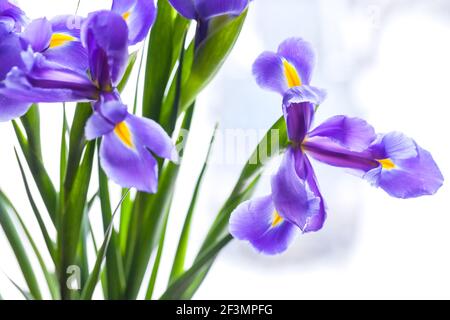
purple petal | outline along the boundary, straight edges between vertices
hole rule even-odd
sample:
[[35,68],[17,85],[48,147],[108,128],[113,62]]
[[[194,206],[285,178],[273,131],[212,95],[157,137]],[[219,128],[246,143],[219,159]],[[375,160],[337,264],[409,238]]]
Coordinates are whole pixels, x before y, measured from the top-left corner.
[[183,16],[188,19],[197,19],[197,13],[196,8],[194,4],[194,0],[169,0],[169,2],[176,11]]
[[101,165],[107,176],[112,180],[121,186],[129,188],[133,187],[140,191],[151,193],[157,192],[158,178],[158,167],[157,162],[148,150],[144,147],[137,144],[136,138],[131,132],[130,125],[126,119],[121,125],[120,130],[115,130],[103,136],[100,151],[100,155]]
[[0,37],[0,81],[4,80],[6,76],[11,70],[14,66],[20,67],[24,66],[21,57],[22,48],[19,37],[13,33],[8,33]]
[[147,35],[156,18],[156,9],[154,0],[113,0],[112,11],[122,15],[125,19],[128,25],[129,31],[129,44],[133,45],[143,40]]
[[335,142],[352,151],[362,151],[367,149],[376,138],[375,132],[372,126],[371,126],[364,120],[357,118],[352,118],[340,115],[342,116],[335,116],[327,120],[320,125],[307,135],[310,137],[315,137],[315,136],[328,138]]
[[260,252],[271,255],[280,253],[286,250],[293,239],[295,235],[296,227],[286,220],[282,221],[274,220],[277,215],[270,195],[265,197],[257,198],[240,204],[232,213],[229,223],[229,231],[234,237],[240,240],[245,240],[250,242],[252,246]]
[[14,22],[11,26],[12,27],[9,31],[20,32],[22,28],[26,23],[27,19],[24,12],[18,7],[6,0],[0,0],[0,21],[2,19],[1,18],[5,18]]
[[0,93],[0,122],[12,120],[21,116],[25,114],[28,110],[31,105],[30,103],[17,102],[17,101],[12,100],[6,96],[5,96]]
[[317,88],[306,86],[305,85],[300,87],[295,87],[289,90],[285,95],[283,101],[283,110],[286,120],[289,138],[292,141],[301,143],[304,140],[305,136],[309,130],[313,120],[315,106],[320,104],[325,99],[326,95],[325,91]]
[[302,146],[305,151],[308,155],[321,162],[333,166],[343,168],[353,169],[361,175],[379,166],[379,164],[373,157],[371,152],[367,150],[359,152],[350,150],[335,142],[335,141],[328,138],[320,137],[311,137],[304,142]]
[[36,52],[42,52],[47,49],[50,44],[52,33],[52,27],[50,22],[45,18],[41,18],[32,21],[25,29],[21,36],[32,48]]
[[88,52],[91,77],[99,84],[101,88],[107,91],[114,87],[121,79],[127,65],[128,57],[128,28],[122,16],[110,11],[99,11],[89,15],[87,19],[83,24],[81,32],[82,41]]
[[96,87],[92,84],[87,75],[76,71],[65,68],[57,64],[48,61],[39,53],[34,54],[29,51],[21,54],[25,65],[22,69],[15,67],[8,75],[4,82],[4,87],[0,89],[0,93],[7,96],[12,99],[21,102],[35,103],[42,102],[59,102],[82,101],[96,100],[98,95]]
[[137,138],[137,143],[147,148],[158,156],[164,158],[175,161],[179,158],[175,146],[171,139],[161,126],[154,121],[149,119],[137,117],[133,115],[129,115],[126,122],[130,125],[130,129],[133,135]]
[[393,167],[386,168],[382,165],[375,169],[369,171],[365,177],[373,184],[382,188],[391,196],[404,199],[434,194],[442,186],[444,179],[442,174],[430,153],[419,146],[411,139],[397,132],[384,135],[376,146],[377,152],[384,148],[385,158],[379,160],[388,159],[392,161]]
[[298,176],[296,169],[294,150],[290,147],[286,152],[282,163],[277,173],[272,178],[272,195],[275,206],[281,217],[298,226],[304,232],[309,231],[309,226],[311,222],[316,216],[321,214],[320,209],[320,204],[321,200],[312,192],[306,181]]
[[123,121],[128,116],[127,108],[124,104],[119,101],[110,101],[106,102],[96,103],[95,111],[89,119],[86,124],[85,131],[85,135],[87,140],[91,140],[102,136],[114,130],[117,124]]
[[313,70],[315,66],[316,61],[316,56],[311,44],[307,42],[300,38],[290,38],[281,43],[278,49],[278,54],[285,59],[294,66],[300,77],[302,83],[307,85],[310,83]]
[[195,5],[200,19],[204,20],[208,20],[215,17],[225,15],[239,16],[247,7],[249,3],[249,0],[194,0]]
[[289,89],[284,72],[283,63],[281,57],[274,53],[270,52],[263,52],[257,59],[253,65],[253,74],[255,78],[258,85],[264,89],[271,90],[276,92],[282,95]]

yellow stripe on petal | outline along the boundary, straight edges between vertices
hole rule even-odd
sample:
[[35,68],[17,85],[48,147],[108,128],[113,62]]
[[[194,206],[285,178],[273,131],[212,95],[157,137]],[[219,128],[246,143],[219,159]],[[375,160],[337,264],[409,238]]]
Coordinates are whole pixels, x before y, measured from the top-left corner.
[[283,219],[276,210],[273,212],[272,227],[272,228],[276,227],[283,222]]
[[123,121],[116,125],[114,131],[115,133],[122,142],[123,143],[130,148],[134,148],[131,131],[130,130],[125,122]]
[[62,33],[54,33],[51,38],[49,48],[53,48],[57,47],[62,46],[69,42],[77,40],[76,39],[76,38],[72,36]]
[[126,12],[122,15],[122,16],[125,21],[127,21],[129,18],[131,14],[131,13],[132,12],[128,11]]
[[388,158],[386,159],[377,160],[381,165],[383,169],[390,170],[394,169],[396,166],[392,160]]
[[289,88],[300,86],[302,85],[302,83],[299,75],[295,67],[286,60],[284,58],[283,61],[284,72],[288,85]]

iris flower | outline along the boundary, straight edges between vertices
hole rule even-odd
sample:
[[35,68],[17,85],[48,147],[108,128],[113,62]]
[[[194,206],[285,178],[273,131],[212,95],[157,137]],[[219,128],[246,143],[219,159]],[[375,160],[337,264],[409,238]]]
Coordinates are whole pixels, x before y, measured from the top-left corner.
[[209,21],[215,17],[224,16],[238,16],[247,8],[251,0],[169,0],[170,4],[184,17],[191,20],[196,20],[198,24],[197,27],[197,40],[196,38],[197,45],[207,37],[209,26]]
[[20,8],[11,3],[7,0],[0,0],[0,25],[4,25],[7,31],[20,32],[27,21],[25,14]]
[[232,214],[230,221],[230,232],[236,238],[248,241],[259,251],[268,254],[275,254],[286,250],[298,229],[305,233],[322,229],[326,216],[326,207],[309,157],[331,166],[349,169],[375,186],[383,189],[391,196],[404,199],[434,194],[443,184],[443,177],[430,153],[422,148],[413,140],[398,132],[379,134],[364,120],[340,115],[330,118],[312,130],[315,109],[325,98],[325,92],[309,85],[316,57],[310,45],[301,39],[289,39],[281,44],[277,53],[265,52],[257,60],[254,65],[254,74],[259,86],[283,94],[283,111],[287,126],[290,143],[279,168],[271,180],[271,195],[247,201],[238,206]]
[[109,178],[123,187],[134,187],[141,191],[152,193],[157,191],[157,163],[153,155],[173,160],[177,158],[176,150],[170,138],[158,124],[151,120],[140,118],[128,113],[126,106],[122,103],[116,86],[122,78],[128,62],[129,33],[127,24],[121,15],[110,11],[101,11],[90,14],[82,26],[81,37],[83,45],[87,52],[89,69],[87,73],[76,69],[72,69],[49,60],[43,54],[34,52],[30,49],[22,54],[23,66],[13,68],[4,82],[5,86],[0,92],[18,101],[27,102],[51,102],[92,101],[94,113],[88,121],[85,131],[87,140],[103,137],[100,149],[100,159],[102,167]]
[[59,16],[49,21],[45,17],[31,21],[26,27],[21,35],[25,49],[30,45],[34,52],[40,52],[47,60],[52,61],[71,68],[76,68],[84,71],[88,68],[87,59],[87,53],[80,40],[80,29],[73,22],[74,19],[79,19],[80,24],[82,21],[82,17],[66,16]]

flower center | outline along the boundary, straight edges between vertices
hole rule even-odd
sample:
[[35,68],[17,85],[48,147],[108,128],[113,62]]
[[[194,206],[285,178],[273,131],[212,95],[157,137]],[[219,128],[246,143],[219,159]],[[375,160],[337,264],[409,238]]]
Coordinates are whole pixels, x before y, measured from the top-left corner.
[[289,88],[300,86],[302,85],[302,83],[299,75],[295,67],[286,60],[284,58],[283,61],[284,72],[288,85]]
[[392,160],[388,158],[385,159],[377,160],[381,165],[383,169],[390,170],[394,169],[396,166]]
[[124,144],[130,148],[134,148],[134,145],[132,139],[132,135],[130,130],[127,125],[124,121],[122,121],[115,126],[114,131],[115,133]]
[[283,222],[283,219],[276,210],[273,213],[272,224],[272,228],[276,227]]

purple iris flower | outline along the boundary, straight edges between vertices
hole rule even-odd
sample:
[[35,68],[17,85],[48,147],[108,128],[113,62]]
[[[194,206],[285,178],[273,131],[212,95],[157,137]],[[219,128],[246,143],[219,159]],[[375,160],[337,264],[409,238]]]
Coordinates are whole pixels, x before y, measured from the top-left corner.
[[86,139],[90,140],[101,137],[100,156],[101,165],[108,177],[123,187],[134,187],[141,191],[153,193],[157,190],[158,165],[153,155],[173,160],[177,160],[177,153],[171,139],[157,123],[148,119],[139,118],[127,112],[126,106],[122,103],[116,87],[123,76],[127,65],[129,37],[128,27],[122,16],[110,11],[100,11],[90,14],[82,26],[81,37],[83,45],[87,52],[88,72],[84,72],[48,60],[43,54],[34,52],[30,49],[22,54],[23,66],[13,68],[4,82],[4,89],[0,88],[0,93],[21,102],[50,102],[91,101],[94,111],[85,128]]
[[24,12],[18,7],[11,3],[7,0],[0,0],[0,25],[4,25],[8,31],[19,32],[21,31],[23,26],[27,23],[27,19]]
[[259,85],[283,95],[283,110],[291,143],[284,156],[281,166],[271,180],[272,195],[243,202],[233,213],[230,220],[230,234],[239,239],[249,241],[258,251],[268,254],[276,254],[286,250],[298,229],[305,233],[322,229],[326,216],[326,207],[309,157],[332,166],[350,169],[373,185],[382,188],[391,196],[404,199],[434,194],[443,184],[443,176],[429,152],[423,149],[413,140],[398,132],[377,135],[372,127],[362,119],[339,116],[332,117],[311,131],[316,106],[325,99],[325,92],[309,85],[315,60],[315,56],[309,44],[300,39],[289,39],[281,44],[277,53],[264,52],[254,64],[254,74]]
[[127,23],[129,30],[129,44],[133,45],[144,40],[155,20],[156,16],[156,8],[154,0],[114,0],[112,6],[112,11],[122,16]]
[[87,51],[83,46],[80,39],[80,28],[83,20],[81,17],[69,16],[58,16],[50,21],[45,18],[36,19],[28,24],[21,35],[23,42],[23,46],[27,49],[29,45],[34,52],[40,52],[47,60],[52,61],[71,68],[79,69],[84,71],[88,68],[87,59]]
[[251,0],[169,0],[170,4],[184,17],[191,20],[195,20],[198,22],[197,29],[197,36],[196,43],[199,44],[207,37],[210,20],[216,17],[223,16],[238,16],[247,8]]

